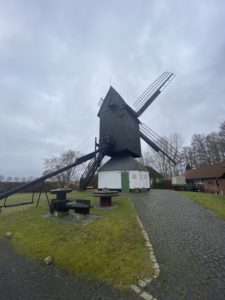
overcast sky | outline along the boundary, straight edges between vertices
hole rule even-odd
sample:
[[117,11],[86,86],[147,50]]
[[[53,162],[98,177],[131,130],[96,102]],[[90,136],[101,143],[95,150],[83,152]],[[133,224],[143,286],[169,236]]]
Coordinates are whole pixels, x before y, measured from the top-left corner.
[[132,105],[149,84],[165,71],[173,72],[176,76],[172,82],[140,118],[144,122],[160,135],[167,136],[175,132],[182,135],[186,144],[190,143],[192,133],[208,133],[218,128],[225,118],[225,1],[190,1],[115,0],[111,1],[21,0],[0,0],[0,161],[0,174],[7,176],[40,176],[43,168],[43,159],[60,154],[65,150],[72,149],[86,154],[94,149],[94,137],[98,135],[98,100],[105,96],[110,84],[117,90],[128,104]]

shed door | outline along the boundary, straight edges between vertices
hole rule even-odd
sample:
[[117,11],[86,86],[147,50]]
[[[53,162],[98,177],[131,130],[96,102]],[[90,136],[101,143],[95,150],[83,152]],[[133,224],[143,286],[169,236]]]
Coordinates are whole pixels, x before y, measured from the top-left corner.
[[129,173],[127,172],[121,172],[121,188],[122,192],[129,192]]

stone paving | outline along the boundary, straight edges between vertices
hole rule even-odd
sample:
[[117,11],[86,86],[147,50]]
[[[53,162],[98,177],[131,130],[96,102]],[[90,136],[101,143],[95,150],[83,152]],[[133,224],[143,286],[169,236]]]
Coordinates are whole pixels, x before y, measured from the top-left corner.
[[225,222],[214,214],[201,206],[183,197],[178,193],[174,191],[164,190],[152,190],[148,193],[132,194],[132,199],[137,212],[149,236],[154,249],[155,255],[160,267],[160,273],[159,277],[146,286],[144,290],[155,298],[165,300],[174,299],[183,299],[187,300],[202,299],[214,300],[225,299]]

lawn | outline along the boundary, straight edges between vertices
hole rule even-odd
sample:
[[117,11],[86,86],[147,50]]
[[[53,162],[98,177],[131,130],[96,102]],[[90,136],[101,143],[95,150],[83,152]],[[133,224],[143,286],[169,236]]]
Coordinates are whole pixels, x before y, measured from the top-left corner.
[[192,200],[203,206],[208,209],[216,213],[216,214],[224,219],[225,219],[225,196],[211,194],[198,192],[180,192],[183,196]]
[[[65,270],[72,272],[81,277],[93,280],[101,280],[122,288],[127,287],[138,280],[151,276],[152,272],[152,264],[149,259],[149,254],[147,248],[145,247],[144,240],[137,222],[134,209],[128,197],[122,196],[118,196],[115,201],[119,206],[114,209],[101,210],[92,207],[90,213],[101,217],[97,220],[84,226],[78,225],[71,225],[65,224],[56,219],[43,218],[48,213],[48,209],[46,200],[42,199],[38,208],[33,205],[4,209],[0,215],[0,236],[3,236],[8,230],[14,233],[12,240],[13,245],[19,252],[23,254],[42,261],[47,256],[52,256],[55,264]],[[74,192],[70,194],[70,199],[81,198],[86,199],[90,199],[92,204],[98,203],[98,199],[92,197],[91,192],[80,193]],[[14,201],[31,199],[31,194],[18,194]]]

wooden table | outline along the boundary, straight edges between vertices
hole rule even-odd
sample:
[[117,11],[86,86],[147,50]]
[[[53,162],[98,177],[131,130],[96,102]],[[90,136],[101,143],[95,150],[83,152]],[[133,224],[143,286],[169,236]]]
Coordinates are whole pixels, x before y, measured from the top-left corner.
[[59,201],[64,201],[68,200],[66,198],[66,194],[72,192],[72,189],[70,188],[57,188],[59,189],[54,189],[50,190],[51,195],[52,194],[56,194],[56,200]]
[[108,191],[102,190],[104,191],[97,191],[93,192],[93,196],[95,197],[99,197],[100,199],[100,207],[108,207],[112,206],[112,197],[118,196],[119,194],[119,192],[115,191]]

